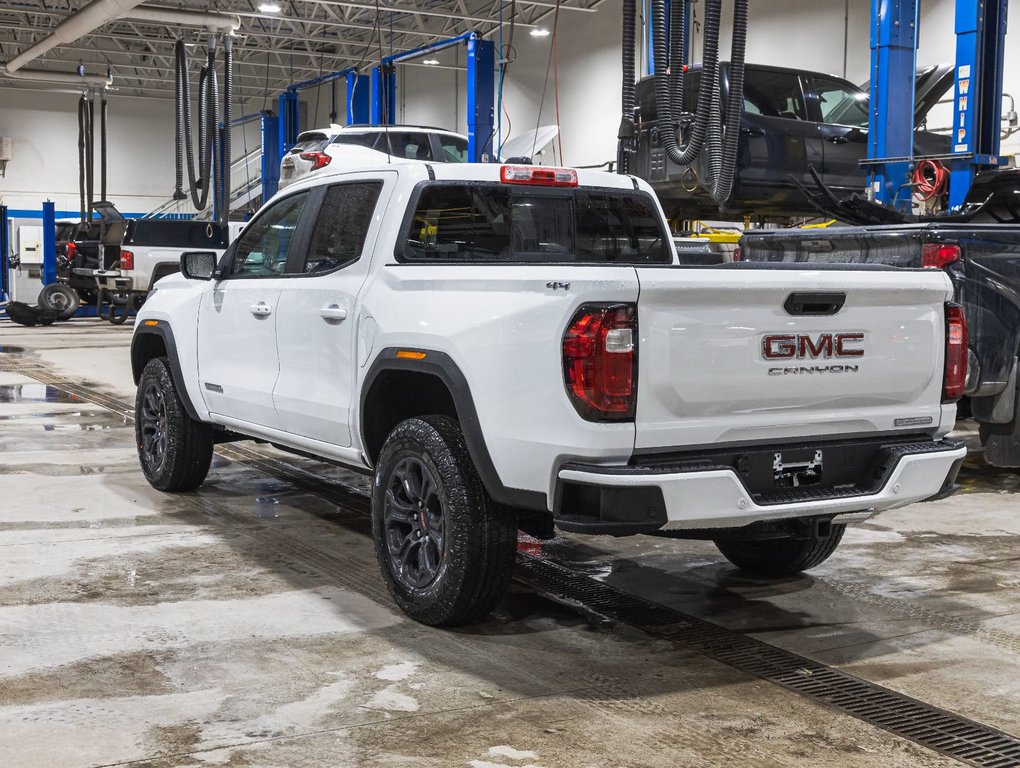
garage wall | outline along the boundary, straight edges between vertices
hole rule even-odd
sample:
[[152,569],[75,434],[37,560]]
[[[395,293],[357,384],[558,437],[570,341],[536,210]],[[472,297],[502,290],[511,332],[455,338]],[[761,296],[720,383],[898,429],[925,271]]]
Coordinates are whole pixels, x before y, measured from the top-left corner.
[[[79,206],[78,183],[78,159],[77,94],[0,88],[0,135],[14,138],[13,159],[8,163],[6,177],[0,179],[0,198],[12,209],[40,209],[45,199],[53,200],[58,210],[77,211]],[[173,137],[174,125],[173,102],[155,99],[119,98],[112,94],[109,100],[108,148],[108,196],[124,212],[147,212],[170,198],[174,181]],[[98,157],[95,192],[98,198]]]

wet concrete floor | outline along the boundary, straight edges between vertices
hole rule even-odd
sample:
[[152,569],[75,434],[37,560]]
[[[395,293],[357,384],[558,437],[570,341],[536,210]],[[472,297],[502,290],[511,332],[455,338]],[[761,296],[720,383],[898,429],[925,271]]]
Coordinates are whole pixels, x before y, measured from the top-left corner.
[[[133,396],[127,352],[131,328],[80,320],[46,329],[23,329],[2,321],[0,330],[0,571],[0,766],[7,768],[102,766],[471,766],[475,768],[685,766],[943,766],[956,761],[634,628],[603,623],[518,587],[487,623],[451,632],[410,623],[394,609],[379,578],[363,515],[347,506],[245,464],[218,457],[207,482],[197,493],[171,496],[150,489],[138,471],[131,424],[122,416],[24,373],[31,364],[127,401]],[[543,547],[545,555],[605,582],[1014,734],[1020,734],[1020,512],[1016,473],[988,469],[975,454],[964,471],[965,492],[952,499],[894,511],[849,531],[835,557],[808,575],[772,583],[750,579],[725,563],[711,544],[642,537],[625,539],[561,537]],[[364,479],[333,467],[288,456],[284,461],[341,484],[364,485]]]

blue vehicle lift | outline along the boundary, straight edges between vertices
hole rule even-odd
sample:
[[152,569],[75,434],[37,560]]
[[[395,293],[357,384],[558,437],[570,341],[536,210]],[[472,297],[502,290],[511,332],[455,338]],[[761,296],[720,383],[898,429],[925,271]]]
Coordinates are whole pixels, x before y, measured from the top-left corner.
[[10,232],[7,206],[0,204],[0,302],[4,302],[10,300],[11,296],[11,290],[9,284],[9,280]]
[[495,92],[494,83],[496,59],[494,42],[482,39],[476,32],[470,32],[433,44],[384,57],[379,66],[372,71],[371,123],[377,125],[393,124],[396,110],[396,64],[437,52],[464,43],[467,47],[467,100],[468,154],[470,162],[488,162],[494,159],[492,146],[495,133]]
[[[1003,67],[1008,0],[956,0],[955,32],[957,36],[952,154],[935,157],[950,167],[949,208],[962,206],[976,173],[982,169],[1002,164],[1003,158],[999,157]],[[911,210],[910,170],[916,158],[913,152],[916,57],[920,0],[872,0],[871,44],[872,54],[868,160],[863,164],[874,168],[873,192],[877,200],[907,212]]]

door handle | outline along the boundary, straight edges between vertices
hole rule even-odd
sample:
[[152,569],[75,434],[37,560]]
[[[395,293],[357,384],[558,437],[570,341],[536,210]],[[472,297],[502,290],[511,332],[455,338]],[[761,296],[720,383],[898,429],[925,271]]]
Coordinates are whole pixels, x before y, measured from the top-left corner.
[[833,144],[841,145],[849,142],[848,138],[844,136],[833,136],[827,138],[827,141]]
[[264,317],[269,316],[272,312],[272,307],[261,301],[256,304],[251,305],[249,308],[251,314],[257,317]]
[[320,309],[320,316],[327,321],[337,321],[337,322],[345,320],[348,314],[346,309],[338,306],[337,304],[331,304]]
[[741,128],[741,133],[748,136],[765,136],[765,130],[761,128],[756,127],[750,128]]

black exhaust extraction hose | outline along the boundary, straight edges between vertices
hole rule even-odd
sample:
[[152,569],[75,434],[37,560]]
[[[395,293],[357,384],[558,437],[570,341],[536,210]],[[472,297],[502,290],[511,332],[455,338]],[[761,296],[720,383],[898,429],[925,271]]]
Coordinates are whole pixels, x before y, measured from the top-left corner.
[[185,94],[188,88],[185,65],[184,75],[182,79],[180,62],[183,58],[186,62],[186,54],[183,40],[177,40],[175,45],[175,186],[172,199],[178,201],[183,200],[188,196],[183,190],[183,138],[184,134],[183,117],[186,100]]
[[79,100],[78,107],[78,148],[79,170],[79,190],[81,222],[87,231],[90,227],[90,219],[87,215],[86,204],[85,160],[86,112],[86,96],[83,92]]
[[220,120],[220,106],[217,71],[215,66],[216,44],[216,38],[211,36],[209,46],[206,84],[208,89],[205,99],[207,107],[206,116],[206,133],[209,150],[207,170],[204,176],[207,193],[212,195],[211,200],[215,210],[218,203],[217,192],[221,174],[219,162],[220,156],[219,124]]
[[94,204],[94,177],[95,173],[94,154],[95,150],[94,141],[94,121],[95,115],[94,94],[90,91],[86,103],[86,139],[85,143],[86,177],[87,209],[90,219]]
[[219,211],[219,219],[222,227],[226,227],[229,220],[229,215],[231,184],[231,133],[233,77],[232,36],[226,35],[224,42],[224,81],[222,158],[220,166],[222,172],[220,181],[221,191],[221,201]]
[[[718,42],[720,26],[722,0],[706,0],[706,12],[704,26],[704,45],[703,68],[699,91],[698,106],[687,144],[680,148],[675,116],[671,108],[670,77],[667,73],[669,59],[667,57],[667,26],[665,0],[653,0],[653,45],[656,64],[655,81],[655,95],[658,129],[668,159],[678,165],[688,165],[697,159],[703,148],[709,127],[713,79],[718,67]],[[678,84],[682,84],[682,66],[675,76]],[[682,19],[684,9],[679,7],[678,12]],[[678,50],[674,58],[680,58]]]
[[635,132],[634,120],[636,63],[635,53],[636,0],[623,0],[622,39],[622,115],[618,133],[617,173],[624,174],[629,172],[630,160]]
[[667,34],[665,0],[652,0],[654,57],[657,64],[654,76],[658,129],[667,157],[676,165],[689,165],[705,152],[710,179],[705,183],[716,202],[722,204],[731,197],[739,149],[740,121],[743,109],[744,65],[748,19],[748,0],[734,0],[734,15],[727,102],[724,110],[721,101],[722,72],[718,54],[721,23],[722,0],[706,0],[703,62],[697,107],[686,144],[680,147],[677,120],[683,105],[684,79],[682,53],[686,45],[684,22],[688,0],[674,0],[670,15],[668,65],[661,69],[660,62],[667,62]]
[[[218,93],[215,71],[215,57],[216,37],[211,35],[206,67],[201,68],[199,82],[199,151],[198,166],[196,174],[191,101],[186,50],[182,39],[175,43],[175,69],[177,81],[177,138],[176,159],[186,167],[191,200],[197,210],[204,210],[208,204],[216,156],[214,147],[217,142],[219,115]],[[174,199],[184,199],[188,195],[182,190],[184,172],[178,168],[176,181],[178,185],[174,192]]]
[[738,157],[741,117],[743,113],[743,100],[746,42],[748,23],[748,0],[734,0],[734,12],[730,62],[728,76],[728,97],[725,116],[722,121],[725,128],[725,133],[722,143],[718,174],[713,178],[712,195],[716,202],[723,204],[729,199],[732,193]]

